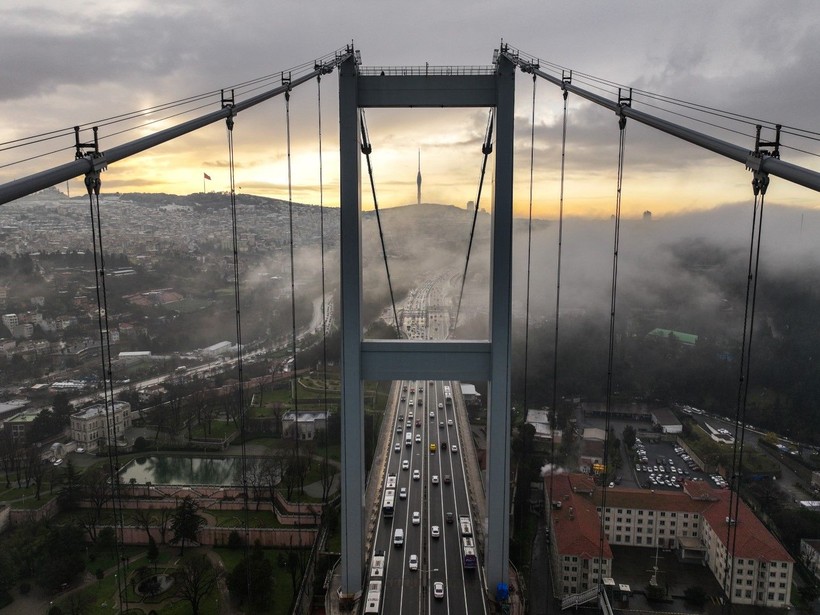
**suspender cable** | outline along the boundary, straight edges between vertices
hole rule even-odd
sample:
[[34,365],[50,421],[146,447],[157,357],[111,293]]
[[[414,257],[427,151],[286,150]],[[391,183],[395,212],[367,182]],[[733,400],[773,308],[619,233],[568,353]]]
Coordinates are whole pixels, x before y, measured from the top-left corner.
[[724,589],[727,598],[724,602],[724,609],[730,608],[734,579],[734,555],[737,544],[737,522],[741,497],[740,491],[743,474],[743,451],[745,436],[745,417],[748,395],[751,357],[757,289],[759,278],[760,252],[762,233],[764,202],[768,179],[766,174],[756,173],[753,180],[754,202],[750,237],[744,314],[736,407],[733,451],[730,480],[729,509],[726,537],[727,555],[724,567]]
[[[295,458],[299,480],[300,491],[304,489],[304,473],[302,469],[303,460],[300,455],[299,413],[298,400],[297,342],[295,284],[295,270],[293,218],[292,176],[290,113],[290,91],[285,91],[286,130],[288,198],[289,241],[290,271],[291,313],[292,337],[291,341],[293,366],[292,375],[292,388],[293,408],[295,419]],[[297,524],[298,543],[299,543],[298,559],[300,567],[300,574],[304,574],[304,565],[302,553],[301,517]],[[301,513],[301,496],[297,501],[297,518]]]
[[117,429],[113,393],[112,372],[108,326],[107,292],[105,280],[105,271],[99,196],[101,186],[98,168],[86,175],[85,183],[88,190],[92,236],[100,350],[106,424],[106,434],[108,442],[108,462],[113,514],[115,518],[115,526],[119,531],[115,541],[115,555],[117,559],[117,584],[120,614],[128,610],[127,579],[127,562],[122,552],[123,522],[122,518],[120,484],[118,478],[119,464],[117,448]]
[[565,167],[566,138],[568,109],[567,103],[568,93],[564,88],[563,93],[563,116],[560,185],[559,210],[558,244],[557,255],[556,278],[555,327],[553,350],[553,376],[552,407],[550,424],[551,432],[551,462],[554,468],[550,474],[550,495],[553,491],[555,468],[555,441],[554,432],[557,419],[558,387],[558,360],[559,338],[560,295],[562,260],[563,226]]
[[[529,339],[530,298],[532,229],[533,184],[534,174],[534,148],[535,126],[536,80],[533,74],[532,87],[531,135],[529,182],[528,236],[527,241],[527,267],[525,301],[525,328],[524,351],[524,372],[523,411],[525,415],[528,411],[528,373]],[[517,519],[521,515],[515,515]]]
[[[327,323],[326,300],[325,257],[324,228],[323,185],[323,163],[322,130],[321,91],[321,75],[318,75],[317,80],[318,136],[319,168],[320,224],[320,251],[322,298],[321,310],[322,318],[322,355],[323,377],[323,408],[327,426],[328,408],[327,363]],[[323,475],[323,502],[327,502],[330,480],[329,471],[329,434],[326,428],[324,437],[325,441]]]
[[[233,260],[236,338],[237,342],[237,376],[239,383],[237,394],[238,413],[240,421],[241,461],[241,475],[244,509],[243,508],[244,554],[246,561],[249,555],[249,505],[248,482],[248,469],[245,440],[247,436],[246,427],[246,412],[244,394],[243,352],[241,322],[240,285],[240,270],[238,252],[238,230],[234,151],[233,133],[234,121],[234,116],[231,112],[226,119],[229,162],[229,183]],[[250,566],[246,566],[246,580],[248,596],[251,596],[251,589]],[[231,111],[231,103],[225,103],[223,97],[223,105]]]
[[479,208],[488,157],[492,150],[492,140],[494,117],[494,109],[491,109],[488,116],[488,122],[486,130],[485,139],[482,148],[483,158],[474,212],[468,244],[468,246],[457,306],[456,315],[452,329],[455,330],[458,324],[463,295],[470,258]]
[[360,121],[362,142],[361,151],[365,154],[376,216],[379,234],[387,278],[391,303],[393,312],[397,338],[402,337],[398,319],[388,261],[385,245],[384,235],[380,218],[380,214],[376,194],[373,174],[370,157],[372,151],[372,147],[369,141],[364,111],[360,110]]
[[[605,538],[606,534],[605,529],[607,489],[607,475],[609,467],[610,423],[612,400],[615,326],[618,270],[619,242],[624,155],[626,117],[622,115],[619,120],[619,141],[616,202],[614,232],[610,308],[610,316],[606,396],[605,435],[603,463],[604,467],[604,478],[602,486],[602,498],[599,533],[599,561],[603,562]],[[598,582],[599,592],[603,590],[603,566],[601,565],[598,572]]]

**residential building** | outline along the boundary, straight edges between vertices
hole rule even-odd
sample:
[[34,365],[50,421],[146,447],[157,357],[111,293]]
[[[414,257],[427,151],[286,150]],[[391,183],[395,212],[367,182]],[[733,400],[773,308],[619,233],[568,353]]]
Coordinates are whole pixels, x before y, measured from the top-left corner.
[[4,429],[9,429],[13,440],[18,441],[25,442],[29,431],[33,422],[44,409],[42,408],[32,408],[24,411],[3,422]]
[[106,404],[97,404],[87,407],[76,413],[71,415],[71,431],[72,439],[88,450],[94,450],[108,443],[110,438],[122,436],[132,423],[130,403],[115,401],[112,408],[106,408]]
[[[553,484],[551,526],[555,534],[553,559],[567,550],[577,550],[579,544],[595,545],[594,554],[599,554],[600,526],[588,521],[555,525],[556,511],[555,502],[572,507],[576,519],[592,506],[598,520],[603,516],[604,546],[617,545],[673,549],[681,561],[705,564],[721,585],[732,603],[781,608],[789,604],[794,561],[782,545],[742,501],[732,500],[730,509],[730,491],[712,489],[705,482],[685,481],[682,492],[624,488],[608,489],[606,497],[606,508],[602,511],[602,494],[589,476],[568,474],[545,478],[545,492]],[[584,590],[580,584],[570,584],[559,587],[565,594]],[[737,509],[737,517],[726,515],[735,505]],[[727,540],[732,545],[731,554],[727,548]]]

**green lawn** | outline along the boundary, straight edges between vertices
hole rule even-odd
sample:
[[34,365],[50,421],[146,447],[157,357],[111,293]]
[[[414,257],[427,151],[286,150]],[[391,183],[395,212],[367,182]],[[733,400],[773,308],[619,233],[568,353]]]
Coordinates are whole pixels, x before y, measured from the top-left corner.
[[[248,521],[249,527],[258,528],[274,528],[283,527],[276,518],[275,514],[271,511],[262,510],[258,511],[253,510],[255,503],[250,502],[251,509],[248,513]],[[242,510],[236,511],[207,511],[216,519],[218,527],[244,528],[245,514]]]

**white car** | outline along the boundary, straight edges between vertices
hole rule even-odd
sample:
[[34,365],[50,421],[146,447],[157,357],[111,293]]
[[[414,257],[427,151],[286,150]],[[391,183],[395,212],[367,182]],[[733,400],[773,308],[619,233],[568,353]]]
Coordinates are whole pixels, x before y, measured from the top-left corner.
[[443,403],[439,402],[437,407],[439,408],[437,409],[443,409]]
[[414,511],[412,515],[412,524],[415,525],[419,525],[420,523],[420,512],[416,511]]
[[421,441],[421,434],[416,434],[415,438],[415,442],[418,443],[422,442]]
[[410,464],[409,465],[409,460],[403,460],[402,465],[402,470],[409,470]]
[[413,407],[414,405],[414,400],[411,399],[410,401],[409,399],[408,406]]
[[415,554],[411,554],[409,558],[409,570],[414,571],[418,570],[418,556]]
[[399,491],[399,499],[403,500],[407,498],[407,491],[406,487],[401,487]]
[[458,452],[458,448],[455,444],[451,446],[451,451],[452,453],[456,453]]
[[431,481],[434,485],[439,483],[439,476],[437,475],[432,475],[432,477]]
[[445,590],[444,589],[444,583],[440,581],[436,581],[434,584],[434,597],[437,599],[443,599]]
[[453,421],[452,419],[448,419],[447,424],[449,426],[453,426]]
[[85,452],[85,448],[83,447],[78,447],[76,450],[76,452],[81,454]]
[[396,442],[394,445],[394,452],[398,452],[397,453],[401,451],[401,447],[400,443]]
[[412,477],[414,481],[416,481],[420,480],[420,471],[416,469],[417,470],[413,470],[413,474]]
[[440,534],[440,527],[437,525],[433,525],[431,529],[431,536],[434,538],[439,538]]

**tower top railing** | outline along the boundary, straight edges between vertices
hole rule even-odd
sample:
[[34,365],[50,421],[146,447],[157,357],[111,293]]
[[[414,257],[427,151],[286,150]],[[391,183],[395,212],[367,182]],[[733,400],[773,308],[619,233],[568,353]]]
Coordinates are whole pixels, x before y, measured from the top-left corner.
[[465,75],[469,76],[478,75],[494,75],[496,67],[493,65],[453,66],[440,66],[421,65],[417,66],[360,66],[358,69],[360,75],[367,76],[454,76]]

